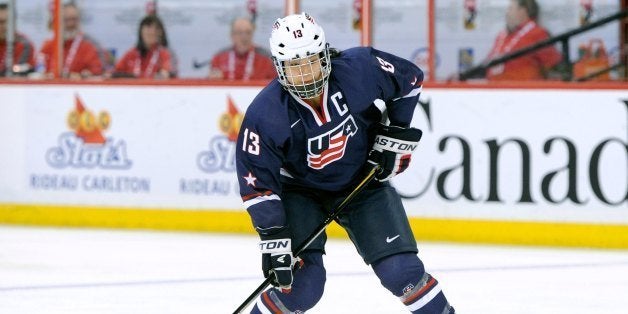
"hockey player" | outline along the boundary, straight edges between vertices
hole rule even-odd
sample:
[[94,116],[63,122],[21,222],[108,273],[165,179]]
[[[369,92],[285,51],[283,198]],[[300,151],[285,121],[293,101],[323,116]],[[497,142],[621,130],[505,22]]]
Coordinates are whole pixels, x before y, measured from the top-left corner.
[[[293,256],[292,250],[300,245],[353,189],[373,164],[379,164],[383,170],[376,175],[376,180],[358,195],[338,217],[337,221],[345,229],[365,263],[369,264],[384,286],[402,301],[412,313],[454,313],[436,280],[425,271],[399,195],[386,181],[406,169],[421,136],[421,130],[409,127],[422,85],[423,73],[412,63],[390,54],[367,47],[353,48],[341,52],[329,48],[323,29],[306,12],[279,19],[274,23],[270,40],[270,49],[278,77],[259,93],[247,110],[238,137],[236,159],[241,196],[261,239],[260,245],[264,277],[273,274],[272,288],[261,293],[251,313],[300,313],[313,308],[322,296],[326,277],[323,258],[326,235],[322,234],[299,256]],[[380,124],[386,111],[390,125]]]

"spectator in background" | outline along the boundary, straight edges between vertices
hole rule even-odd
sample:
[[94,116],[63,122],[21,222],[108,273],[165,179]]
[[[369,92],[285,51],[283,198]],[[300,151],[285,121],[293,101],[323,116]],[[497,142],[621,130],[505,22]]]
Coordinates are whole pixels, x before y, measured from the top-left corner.
[[138,38],[136,46],[127,51],[117,63],[115,68],[114,77],[156,78],[172,78],[177,76],[176,59],[174,54],[168,47],[167,35],[163,24],[160,18],[155,15],[148,15],[141,20],[138,30]]
[[270,58],[270,53],[265,49],[256,46],[253,42],[253,35],[255,27],[249,18],[240,17],[233,20],[231,24],[231,36],[232,46],[224,49],[217,53],[211,60],[211,66],[209,74],[209,79],[238,80],[269,80],[276,77],[276,72],[273,64]]
[[[95,40],[81,31],[80,16],[80,11],[76,4],[71,2],[63,5],[62,11],[63,19],[63,47],[61,75],[64,78],[79,79],[102,75],[105,62],[105,52]],[[58,62],[54,56],[54,48],[55,44],[54,39],[49,39],[42,44],[41,52],[45,57],[46,68],[47,72],[52,72]]]
[[34,51],[34,47],[31,41],[27,37],[20,33],[15,32],[15,36],[13,48],[13,69],[7,69],[6,58],[7,48],[8,28],[9,6],[5,3],[0,3],[0,76],[5,76],[7,70],[10,70],[17,74],[24,74],[34,68],[35,64]]
[[[510,0],[506,14],[506,29],[499,33],[487,58],[487,62],[498,57],[507,54],[549,38],[548,31],[537,24],[539,8],[535,0]],[[542,80],[548,78],[549,71],[560,63],[562,57],[556,48],[549,46],[487,69],[486,78],[491,81],[511,81]]]

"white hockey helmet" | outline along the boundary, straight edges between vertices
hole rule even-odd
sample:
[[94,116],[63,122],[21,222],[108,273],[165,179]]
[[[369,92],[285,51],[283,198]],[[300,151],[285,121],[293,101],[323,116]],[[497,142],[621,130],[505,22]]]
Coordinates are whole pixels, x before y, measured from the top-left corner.
[[287,89],[301,98],[312,98],[321,94],[328,80],[331,69],[329,50],[323,29],[306,12],[287,16],[276,20],[269,40],[272,57],[278,76],[279,82]]

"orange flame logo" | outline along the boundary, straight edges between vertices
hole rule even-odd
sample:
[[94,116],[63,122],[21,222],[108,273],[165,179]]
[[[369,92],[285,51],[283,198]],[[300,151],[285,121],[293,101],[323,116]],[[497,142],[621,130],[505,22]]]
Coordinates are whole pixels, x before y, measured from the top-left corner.
[[111,121],[110,114],[106,111],[99,112],[97,117],[91,110],[86,109],[82,101],[78,95],[75,95],[75,109],[68,114],[67,121],[69,128],[74,131],[76,136],[82,139],[84,143],[95,144],[104,144],[106,140],[102,133],[109,128]]
[[236,107],[234,102],[230,95],[227,95],[227,112],[223,113],[219,119],[219,126],[221,131],[228,137],[229,141],[235,142],[237,139],[238,133],[243,120],[243,116]]

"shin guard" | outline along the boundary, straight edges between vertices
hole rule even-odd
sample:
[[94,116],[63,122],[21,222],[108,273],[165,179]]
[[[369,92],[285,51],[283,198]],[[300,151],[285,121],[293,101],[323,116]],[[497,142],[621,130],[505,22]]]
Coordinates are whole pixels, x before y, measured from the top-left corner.
[[425,272],[423,264],[416,254],[412,253],[403,253],[386,257],[372,264],[373,269],[379,278],[383,286],[385,287],[400,299],[412,313],[419,314],[449,314],[454,313],[453,308],[448,303],[437,281],[429,274]]

